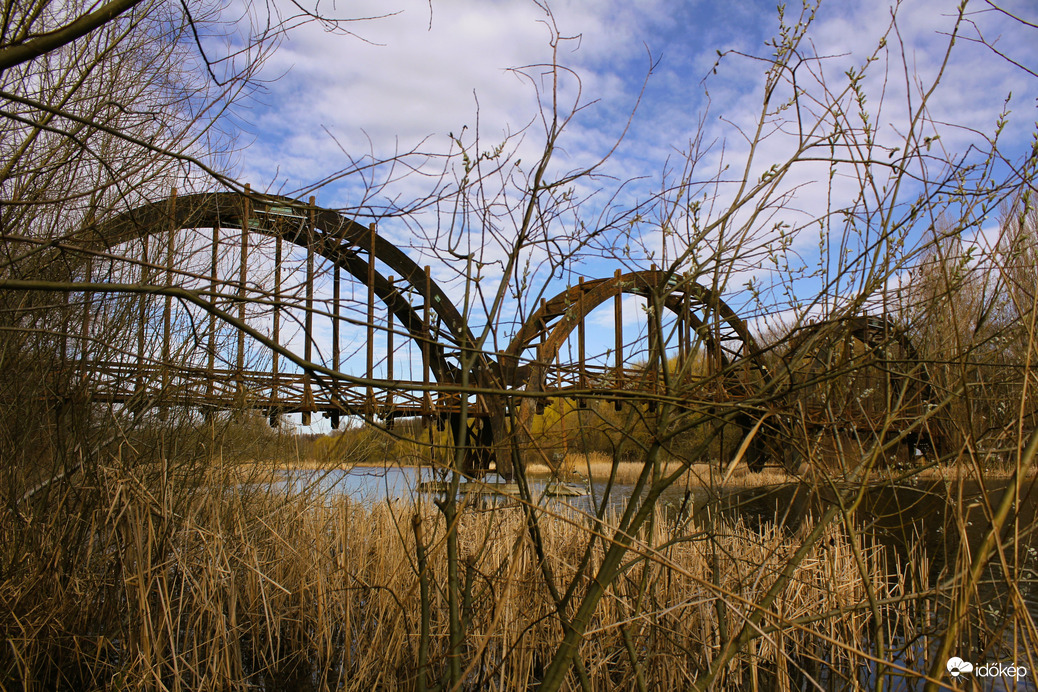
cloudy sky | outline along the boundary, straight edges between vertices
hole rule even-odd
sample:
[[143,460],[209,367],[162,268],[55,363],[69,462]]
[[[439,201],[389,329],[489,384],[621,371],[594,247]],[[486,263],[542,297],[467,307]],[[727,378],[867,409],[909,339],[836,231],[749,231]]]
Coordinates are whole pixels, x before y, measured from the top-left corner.
[[[757,182],[796,150],[796,109],[778,109],[792,76],[803,91],[802,114],[816,118],[853,80],[848,74],[869,66],[859,84],[862,101],[840,96],[844,110],[867,110],[878,154],[895,161],[920,98],[943,69],[941,85],[931,97],[920,132],[934,148],[926,175],[938,175],[940,159],[979,162],[1004,108],[1010,113],[999,140],[1007,159],[995,173],[1003,177],[1030,152],[1038,113],[1038,51],[1038,15],[1031,0],[970,1],[954,49],[948,54],[949,37],[957,22],[957,3],[945,0],[904,0],[893,26],[890,2],[822,2],[800,46],[801,57],[772,102],[753,161],[748,167],[749,142],[760,119],[767,67],[781,23],[773,1],[554,0],[550,9],[530,0],[365,0],[319,6],[319,12],[357,19],[333,31],[314,21],[291,30],[263,67],[267,86],[238,113],[244,123],[239,177],[257,188],[300,197],[315,194],[320,206],[365,210],[408,209],[434,191],[454,189],[463,175],[459,145],[474,153],[499,152],[507,171],[488,178],[482,199],[504,210],[489,225],[486,218],[461,220],[455,207],[441,205],[407,217],[379,219],[379,232],[403,247],[420,263],[433,263],[437,278],[460,292],[456,265],[432,262],[433,250],[463,239],[454,249],[475,253],[484,263],[485,287],[494,286],[514,233],[523,181],[531,177],[543,152],[551,116],[571,117],[559,139],[548,178],[601,162],[597,177],[573,183],[573,199],[587,200],[578,213],[566,207],[540,230],[545,241],[617,223],[548,282],[548,258],[573,246],[544,244],[526,255],[548,296],[578,276],[604,276],[661,261],[661,219],[669,207],[651,204],[655,195],[684,176],[706,219],[721,216],[743,180]],[[819,234],[834,233],[825,211],[861,204],[859,174],[815,158],[792,167],[759,216],[745,212],[732,221],[746,224],[749,242],[725,293],[750,310],[746,281],[763,284],[777,313],[790,307],[767,260],[783,246],[776,223],[798,231],[786,240],[787,254],[806,268],[818,263]],[[684,250],[688,266],[708,262],[716,237],[699,238],[703,249],[685,247],[677,233],[668,249],[670,261]],[[892,179],[886,171],[865,206],[890,200]],[[785,31],[796,31],[802,10],[792,2],[785,15]],[[509,306],[519,310],[531,296],[511,295]],[[996,222],[991,217],[969,232],[981,235]],[[639,317],[636,299],[625,306],[632,321]],[[370,162],[394,157],[397,162],[368,168]],[[905,200],[919,193],[906,187],[898,192]],[[557,83],[547,65],[558,64]]]
[[[344,25],[347,36],[315,23],[292,29],[264,66],[267,89],[252,100],[243,115],[250,146],[241,163],[243,177],[265,187],[297,194],[369,155],[384,158],[414,149],[435,154],[451,151],[451,133],[471,144],[477,124],[485,148],[523,131],[522,150],[538,155],[543,144],[542,118],[551,86],[543,66],[555,59],[569,74],[563,75],[558,109],[564,116],[575,103],[585,107],[567,130],[560,156],[577,165],[600,159],[617,142],[637,104],[632,124],[615,158],[628,177],[658,177],[665,161],[683,153],[697,136],[736,146],[738,126],[751,126],[759,111],[764,65],[730,54],[713,73],[719,50],[769,57],[780,23],[774,3],[745,0],[715,2],[555,0],[549,12],[531,0],[390,0],[319,5],[319,12],[359,19]],[[982,35],[1024,66],[1038,67],[1038,44],[1033,31],[983,2],[973,1],[937,99],[935,119],[983,130],[991,127],[1005,98],[1012,92],[1014,137],[1025,143],[1035,121],[1035,78],[970,40]],[[900,6],[895,37],[872,72],[886,76],[887,110],[896,117],[905,90],[901,51],[916,89],[934,78],[956,19],[956,1],[915,0]],[[845,70],[858,66],[874,50],[891,22],[891,4],[830,2],[819,8],[803,50],[827,58],[814,72],[824,72],[832,90],[846,85]],[[321,188],[318,197],[327,206],[350,206],[349,184]],[[1027,0],[1010,0],[999,4],[1033,21],[1038,14]],[[796,24],[800,9],[786,9],[786,23]],[[551,24],[563,38],[553,55]],[[951,146],[969,142],[966,133],[958,133]],[[422,189],[418,182],[397,189]]]

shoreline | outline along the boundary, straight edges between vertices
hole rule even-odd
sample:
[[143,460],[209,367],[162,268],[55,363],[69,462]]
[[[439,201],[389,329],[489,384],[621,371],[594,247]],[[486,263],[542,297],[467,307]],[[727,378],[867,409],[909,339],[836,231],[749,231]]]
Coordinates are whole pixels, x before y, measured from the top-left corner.
[[[712,487],[724,481],[724,486],[753,487],[783,485],[824,477],[825,473],[802,466],[799,473],[791,473],[779,467],[767,467],[758,473],[751,472],[744,464],[736,465],[725,482],[725,474],[716,462],[710,463],[697,462],[689,465],[674,482],[694,487]],[[563,461],[557,475],[544,463],[534,463],[527,466],[527,477],[538,480],[550,479],[554,474],[563,482],[606,482],[614,472],[614,463],[602,454],[570,455]],[[375,469],[428,467],[421,459],[414,459],[415,464],[398,461],[329,462],[311,459],[286,462],[256,461],[238,465],[239,472],[249,471],[266,473],[280,471],[347,472],[358,467]],[[909,469],[877,469],[868,476],[871,481],[883,480],[908,482],[917,480],[950,482],[977,480],[976,470],[961,465],[924,467],[914,473]],[[635,482],[642,470],[642,463],[621,461],[615,464],[614,483],[630,485]],[[985,480],[1002,480],[1012,478],[1012,469],[992,468],[982,471]],[[672,460],[663,463],[662,473],[667,474],[678,472],[682,462]],[[1038,468],[1026,477],[1034,479]]]

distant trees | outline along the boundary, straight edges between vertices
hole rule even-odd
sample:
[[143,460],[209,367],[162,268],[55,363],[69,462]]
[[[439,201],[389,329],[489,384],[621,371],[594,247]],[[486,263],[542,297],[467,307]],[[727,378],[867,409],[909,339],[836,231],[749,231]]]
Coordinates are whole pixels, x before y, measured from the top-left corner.
[[932,380],[942,398],[955,390],[961,393],[951,398],[940,419],[953,437],[956,449],[1008,452],[1008,442],[1035,425],[1035,396],[1027,374],[1034,356],[1035,273],[1038,266],[1038,248],[1035,235],[1038,217],[1027,194],[1005,203],[994,232],[968,240],[952,224],[942,221],[909,271],[901,297],[900,317],[905,323]]

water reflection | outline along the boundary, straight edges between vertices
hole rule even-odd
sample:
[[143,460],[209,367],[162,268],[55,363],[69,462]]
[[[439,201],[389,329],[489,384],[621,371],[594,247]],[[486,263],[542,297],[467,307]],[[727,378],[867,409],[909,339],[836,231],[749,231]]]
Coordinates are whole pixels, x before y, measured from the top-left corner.
[[[295,469],[282,471],[276,486],[277,490],[290,493],[303,492],[332,496],[347,496],[359,502],[398,501],[410,501],[419,495],[421,484],[435,482],[450,482],[449,471],[427,467],[358,467],[344,469]],[[554,496],[549,488],[551,482],[545,478],[532,478],[528,481],[534,501],[564,504],[584,512],[592,512],[604,508],[607,513],[624,509],[636,487],[632,484],[615,483],[610,487],[603,481],[567,483],[565,487],[576,489],[580,494],[572,497]],[[662,493],[657,504],[668,515],[681,514],[686,515],[695,507],[716,498],[708,489],[699,486],[687,487],[682,484],[674,484]],[[504,486],[505,479],[489,473],[483,480],[489,487],[499,483],[513,496],[516,491],[514,486]],[[489,494],[480,499],[484,502],[511,500],[510,496],[495,499]]]

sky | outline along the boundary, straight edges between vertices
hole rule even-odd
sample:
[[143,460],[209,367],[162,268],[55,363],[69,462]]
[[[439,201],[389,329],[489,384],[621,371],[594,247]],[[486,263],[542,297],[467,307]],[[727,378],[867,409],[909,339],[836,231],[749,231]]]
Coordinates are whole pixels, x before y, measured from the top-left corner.
[[[523,255],[532,267],[528,287],[507,295],[506,310],[522,314],[541,293],[547,298],[582,276],[592,278],[662,263],[662,219],[689,231],[687,205],[660,205],[658,193],[684,177],[705,218],[717,218],[728,211],[742,181],[759,182],[772,165],[787,161],[796,147],[794,108],[770,112],[764,119],[764,137],[748,166],[749,141],[760,118],[768,58],[782,29],[775,3],[740,0],[716,2],[556,0],[548,7],[528,0],[363,0],[317,6],[317,11],[355,19],[334,30],[318,22],[303,23],[287,33],[260,70],[265,87],[239,106],[238,178],[257,189],[300,197],[315,195],[319,205],[377,217],[380,232],[425,265],[456,299],[462,300],[459,262],[440,262],[447,244],[484,262],[482,288],[491,296],[522,215],[522,188],[540,161],[553,115],[569,120],[557,141],[547,179],[597,165],[595,176],[574,181],[570,198],[583,201],[579,210],[564,201],[538,232],[544,243]],[[878,153],[894,161],[922,92],[943,69],[942,83],[929,102],[920,136],[931,136],[934,156],[926,175],[940,176],[939,159],[979,162],[1003,110],[1010,112],[999,138],[1007,159],[994,172],[1003,177],[1031,151],[1038,113],[1038,50],[1038,9],[1030,1],[970,2],[955,47],[947,53],[958,5],[944,0],[906,0],[895,9],[887,2],[823,2],[810,20],[795,73],[805,116],[817,115],[824,99],[847,88],[853,72],[869,66],[859,85],[864,104],[844,97],[843,107],[868,111]],[[880,208],[892,199],[894,178],[881,176],[869,202],[862,205],[857,171],[814,158],[792,167],[755,216],[745,210],[733,215],[731,227],[745,233],[742,252],[708,233],[683,246],[680,231],[671,236],[668,261],[686,252],[685,265],[706,272],[731,261],[724,296],[764,329],[765,312],[788,315],[794,304],[772,258],[788,259],[806,274],[834,251],[819,248],[819,237],[846,231],[825,220],[827,210],[855,205]],[[471,204],[495,211],[492,217],[460,213],[451,204],[415,209],[416,200],[457,187],[464,175],[460,147],[480,160],[485,172],[501,164]],[[969,232],[977,240],[994,231],[995,217],[981,218]],[[797,31],[800,5],[785,7],[786,31]],[[577,249],[572,236],[604,228],[599,238]],[[639,300],[631,298],[624,305],[626,319],[640,320]],[[250,4],[239,11],[243,21],[265,21]],[[552,273],[551,259],[567,249],[576,253]],[[794,290],[809,293],[822,290],[817,277]],[[754,282],[767,298],[755,303],[746,283]],[[897,193],[909,200],[920,190],[907,184]],[[788,83],[775,91],[774,107],[788,91]],[[560,66],[553,92],[552,62]],[[776,223],[791,229],[784,241]]]
[[[759,107],[762,68],[732,55],[713,72],[719,50],[769,55],[766,44],[780,26],[773,2],[556,1],[547,9],[529,0],[394,0],[317,6],[360,19],[345,25],[349,36],[314,23],[291,29],[260,72],[266,89],[246,104],[241,176],[265,187],[297,194],[369,154],[382,158],[413,149],[434,153],[451,151],[450,135],[477,128],[488,146],[525,130],[522,152],[539,153],[544,129],[537,126],[546,97],[518,72],[541,78],[545,65],[553,60],[551,23],[562,37],[554,57],[571,75],[564,76],[559,107],[563,113],[576,101],[579,78],[581,112],[565,136],[563,157],[572,162],[589,162],[604,156],[622,133],[637,103],[631,127],[615,158],[631,177],[653,175],[704,129],[710,138],[733,138],[735,126],[751,123]],[[1013,92],[1017,123],[1025,133],[1034,126],[1034,77],[1012,67],[988,49],[959,41],[939,103],[954,122],[980,128],[990,125],[1007,95]],[[889,3],[822,3],[809,31],[809,47],[826,58],[826,72],[837,88],[846,68],[859,64],[873,50],[890,21]],[[956,17],[954,1],[918,0],[899,7],[898,26],[911,70],[925,80],[934,75]],[[1038,51],[1032,30],[974,0],[962,32],[968,40],[981,32],[1025,66],[1038,66]],[[342,181],[319,190],[320,202],[333,206],[357,204]],[[1034,21],[1037,11],[1025,0],[1010,0],[1003,5]],[[423,190],[421,181],[408,181],[394,190]],[[794,6],[786,9],[787,21],[796,21]],[[903,81],[895,64],[890,81]],[[546,77],[535,85],[548,89]]]

